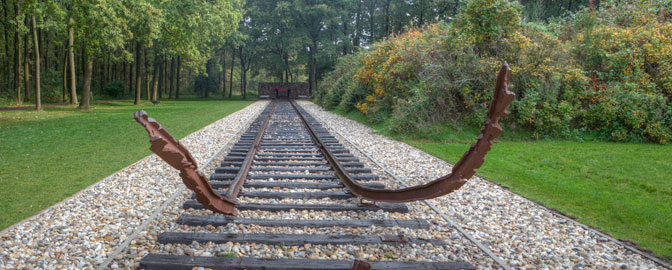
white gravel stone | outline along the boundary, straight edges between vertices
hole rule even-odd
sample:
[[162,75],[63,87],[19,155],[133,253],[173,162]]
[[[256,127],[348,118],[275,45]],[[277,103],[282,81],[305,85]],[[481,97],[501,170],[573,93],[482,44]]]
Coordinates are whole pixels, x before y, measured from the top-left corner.
[[[242,256],[262,258],[298,258],[351,260],[358,258],[369,260],[446,261],[467,261],[481,269],[501,269],[498,264],[422,202],[409,203],[412,213],[408,214],[366,211],[362,212],[292,211],[285,212],[241,211],[240,218],[277,219],[344,220],[353,219],[401,219],[422,218],[430,223],[430,230],[412,230],[405,228],[295,228],[232,224],[225,226],[190,227],[176,224],[175,220],[182,214],[217,215],[207,210],[181,209],[181,205],[193,195],[191,191],[183,190],[131,243],[109,266],[128,269],[136,268],[140,259],[149,253],[160,253],[197,256]],[[474,177],[466,186],[448,196],[431,201],[512,267],[516,269],[658,269],[654,263],[592,232],[555,216],[546,209],[485,180]],[[400,187],[396,181],[384,174],[386,169],[413,185],[424,182],[449,172],[451,165],[405,144],[378,135],[366,126],[322,110],[310,102],[302,101],[301,105],[326,127],[356,156],[377,175],[383,178],[379,181],[390,187]],[[201,243],[159,245],[156,240],[159,233],[168,231],[234,233],[297,233],[375,235],[400,233],[410,237],[441,239],[449,245],[438,247],[427,245],[407,245],[398,247],[381,245],[327,245],[277,246],[261,244],[245,245],[231,242],[223,244]],[[280,200],[241,197],[242,202],[291,203],[355,203],[351,200]],[[161,170],[172,188],[160,196],[165,200],[180,182],[174,169],[164,166]],[[112,243],[104,243],[102,249],[108,252],[125,239],[131,230],[129,230]],[[6,246],[17,242],[30,244],[32,238],[9,238]],[[250,111],[246,119],[250,119],[263,109],[262,103],[255,103],[254,114]],[[361,149],[384,167],[379,167],[353,146]],[[217,162],[212,162],[203,172],[208,174],[213,172]],[[233,127],[221,134],[229,137],[236,131]],[[11,257],[19,252],[8,252],[6,256],[0,248],[0,256]],[[350,145],[337,134],[342,134],[356,145]],[[287,193],[313,190],[287,189]],[[226,149],[214,160],[221,160],[226,154]],[[108,232],[115,236],[120,233],[108,227]],[[192,151],[202,145],[186,145]],[[136,212],[146,216],[152,210]],[[136,218],[135,224],[142,224],[143,218]],[[117,228],[128,228],[129,225],[117,224]],[[203,155],[196,158],[200,161],[210,156]],[[161,202],[155,202],[151,210],[156,208]],[[68,240],[61,245],[67,250]],[[130,215],[130,207],[123,216]],[[207,142],[213,138],[203,138]]]
[[[422,203],[409,203],[412,213],[408,214],[379,211],[350,212],[308,211],[269,212],[263,211],[240,211],[240,218],[269,219],[343,220],[376,219],[410,219],[419,218],[427,220],[431,225],[430,230],[413,230],[405,228],[388,227],[354,228],[304,228],[282,227],[264,227],[252,225],[239,225],[192,227],[174,223],[181,214],[220,216],[207,210],[181,209],[181,205],[193,195],[186,189],[182,195],[168,205],[159,218],[150,223],[150,228],[156,228],[156,231],[143,232],[137,238],[136,248],[154,253],[165,253],[177,255],[201,255],[207,253],[223,256],[242,256],[260,258],[295,258],[352,260],[359,257],[368,260],[442,261],[467,261],[478,266],[488,268],[496,268],[497,264],[476,246],[460,235],[458,231],[444,224],[440,217],[428,214],[432,211]],[[366,235],[404,234],[405,236],[443,240],[449,244],[437,248],[430,245],[403,245],[399,246],[375,245],[358,246],[354,245],[330,245],[278,246],[258,244],[242,245],[238,243],[219,244],[203,243],[197,248],[192,245],[169,244],[161,245],[156,243],[156,232],[166,231],[191,232],[239,233],[306,233],[313,234],[317,233],[335,235],[343,234]],[[300,204],[305,203],[346,203],[355,204],[357,200],[318,200],[314,199],[294,200],[282,200],[239,197],[241,202],[286,203]],[[131,264],[135,266],[142,257],[133,247],[129,247],[113,262],[119,264]],[[379,170],[373,171],[384,178],[380,181],[388,185],[395,184]],[[289,192],[299,192],[301,189],[288,189]],[[214,168],[207,168],[204,172],[211,173]],[[217,159],[222,159],[227,154],[223,152]],[[369,165],[370,161],[363,161]]]
[[[654,262],[625,248],[621,245],[555,215],[545,208],[523,197],[513,193],[489,181],[476,176],[459,190],[441,198],[430,200],[492,251],[515,269],[664,269]],[[301,105],[337,137],[344,136],[349,141],[409,185],[415,185],[426,182],[450,172],[452,165],[404,143],[386,138],[363,124],[323,110],[309,101],[299,101]],[[358,152],[351,147],[353,153]]]
[[[140,160],[100,181],[79,193],[48,209],[35,217],[7,229],[0,236],[0,269],[91,269],[96,267],[145,220],[182,184],[177,171],[170,167],[155,155],[151,155]],[[181,140],[198,162],[203,163],[216,153],[224,143],[261,112],[267,102],[261,101],[253,104],[197,131]],[[123,261],[110,264],[109,268],[126,268],[135,264]],[[138,256],[144,256],[148,251],[132,248],[138,244],[136,239],[129,248]],[[148,140],[145,135],[137,140]],[[150,228],[145,234],[156,231]]]

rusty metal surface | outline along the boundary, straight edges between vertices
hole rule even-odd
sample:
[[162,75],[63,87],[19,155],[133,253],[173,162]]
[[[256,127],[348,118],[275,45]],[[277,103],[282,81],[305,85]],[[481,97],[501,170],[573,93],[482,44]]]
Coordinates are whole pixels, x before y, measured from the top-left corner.
[[408,202],[439,197],[450,193],[460,188],[474,175],[476,170],[484,163],[485,156],[492,146],[494,140],[501,134],[502,130],[498,122],[499,118],[507,115],[506,109],[516,95],[508,90],[508,84],[511,71],[507,64],[503,63],[497,77],[493,99],[490,105],[486,122],[482,128],[477,140],[455,165],[450,174],[438,178],[427,183],[407,188],[394,190],[370,188],[358,183],[334,157],[330,151],[316,134],[311,126],[292,101],[292,105],[299,111],[299,115],[309,130],[311,135],[326,158],[335,171],[337,176],[350,192],[359,197],[370,201],[387,202]]
[[268,115],[258,133],[254,143],[251,147],[246,156],[241,166],[241,167],[229,188],[225,196],[238,202],[236,198],[238,195],[247,178],[248,173],[252,164],[252,161],[257,152],[265,131],[268,126],[269,121],[271,116],[275,110],[277,104],[277,100],[272,103],[272,107]]
[[180,175],[185,185],[190,189],[195,192],[197,201],[202,204],[205,208],[223,214],[237,216],[239,211],[234,207],[240,203],[236,198],[246,180],[253,158],[256,153],[270,118],[276,106],[276,102],[274,102],[268,116],[265,120],[257,135],[255,142],[250,149],[239,171],[225,195],[221,195],[213,189],[208,180],[203,173],[198,170],[196,162],[188,150],[154,119],[147,116],[146,112],[142,110],[134,114],[134,119],[146,129],[149,135],[151,144],[150,150],[155,153],[163,160],[176,169],[180,170]]
[[230,215],[236,215],[237,211],[235,207],[236,202],[224,197],[220,195],[212,188],[207,179],[198,169],[197,163],[188,150],[154,119],[147,116],[146,112],[141,110],[135,113],[133,117],[139,123],[147,130],[151,142],[150,150],[175,169],[180,170],[180,175],[185,185],[190,189],[195,192],[197,201],[201,203],[206,208],[215,212]]
[[[318,147],[332,167],[340,180],[351,193],[363,199],[378,202],[408,202],[439,197],[450,193],[458,189],[463,185],[475,174],[475,170],[483,164],[485,156],[492,146],[494,139],[501,135],[502,129],[497,121],[501,117],[507,115],[506,108],[513,100],[515,95],[507,89],[511,70],[505,62],[499,72],[494,92],[494,96],[488,112],[488,117],[477,140],[455,165],[451,173],[424,184],[407,188],[394,190],[373,188],[358,183],[334,157],[335,157],[316,134],[311,126],[293,101],[291,103],[298,113]],[[188,150],[155,120],[147,116],[146,111],[135,112],[134,117],[148,132],[151,145],[150,149],[174,168],[180,170],[180,175],[185,185],[190,189],[195,192],[197,200],[206,208],[218,213],[237,216],[238,212],[235,207],[239,203],[236,198],[245,181],[254,156],[276,105],[275,101],[258,134],[254,144],[248,152],[240,170],[224,197],[214,190],[207,179],[197,168],[197,164]]]
[[365,261],[361,260],[355,260],[353,264],[352,270],[372,270],[372,265],[369,263]]

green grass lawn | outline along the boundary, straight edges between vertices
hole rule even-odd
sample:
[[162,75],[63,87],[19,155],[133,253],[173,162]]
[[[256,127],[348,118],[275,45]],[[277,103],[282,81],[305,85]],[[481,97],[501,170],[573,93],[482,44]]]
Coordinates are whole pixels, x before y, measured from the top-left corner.
[[[477,174],[509,188],[516,193],[576,218],[579,222],[595,227],[617,238],[632,241],[642,247],[653,251],[659,256],[672,260],[672,145],[634,144],[599,142],[579,142],[563,140],[545,140],[535,141],[523,140],[524,134],[506,131],[486,157],[486,162]],[[454,164],[476,139],[477,129],[469,128],[458,130],[442,127],[435,128],[440,133],[396,135],[388,132],[385,125],[367,122],[359,113],[340,113],[370,126],[383,134],[403,141],[439,158]]]
[[147,132],[131,117],[134,112],[142,109],[148,112],[149,116],[155,118],[177,138],[181,138],[229,114],[244,108],[254,101],[205,99],[192,98],[177,101],[171,100],[163,100],[156,106],[146,101],[141,105],[135,107],[131,101],[120,101],[93,105],[92,111],[80,111],[71,106],[47,108],[43,112],[25,111],[12,111],[0,112],[0,184],[0,229],[5,228],[71,195],[120,169],[150,154]]

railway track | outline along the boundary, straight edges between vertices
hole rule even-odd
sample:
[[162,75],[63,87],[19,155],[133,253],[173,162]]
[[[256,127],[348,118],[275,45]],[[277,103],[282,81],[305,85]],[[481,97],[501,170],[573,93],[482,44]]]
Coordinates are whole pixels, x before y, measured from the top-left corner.
[[[219,269],[476,269],[468,262],[424,262],[395,260],[396,254],[419,247],[428,250],[439,250],[451,242],[444,239],[425,237],[432,226],[428,221],[417,217],[406,203],[365,203],[347,191],[335,174],[333,168],[314,139],[316,135],[338,163],[360,183],[373,188],[385,188],[380,178],[307,113],[287,100],[272,101],[241,136],[211,175],[208,184],[219,194],[236,204],[237,216],[215,214],[198,201],[197,194],[183,204],[183,213],[175,222],[175,230],[158,233],[157,240],[164,250],[172,250],[176,247],[206,247],[212,250],[199,256],[172,252],[148,254],[139,263],[141,269],[191,269],[195,267]],[[268,257],[242,256],[230,247],[245,249],[251,247],[267,246],[294,251],[301,249],[298,258],[277,258],[293,256],[276,255]],[[373,250],[385,250],[385,261],[358,260],[358,251]],[[335,247],[342,247],[347,254],[332,254]]]

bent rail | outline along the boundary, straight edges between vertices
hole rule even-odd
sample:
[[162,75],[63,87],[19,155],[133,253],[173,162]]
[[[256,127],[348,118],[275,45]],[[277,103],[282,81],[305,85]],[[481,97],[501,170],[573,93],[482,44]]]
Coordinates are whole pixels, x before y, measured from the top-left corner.
[[501,133],[502,129],[498,122],[499,117],[507,115],[506,109],[516,95],[508,90],[508,83],[511,71],[507,63],[503,63],[499,72],[494,92],[494,96],[488,112],[488,117],[477,140],[455,165],[450,174],[443,176],[424,184],[396,190],[372,188],[359,184],[345,169],[340,163],[335,160],[334,156],[317,135],[309,123],[293,102],[291,103],[299,113],[300,117],[308,128],[313,139],[317,142],[318,146],[334,169],[341,182],[356,196],[372,201],[385,202],[408,202],[439,197],[450,193],[460,188],[474,175],[476,170],[484,163],[485,156],[492,146],[493,142]]
[[[315,142],[342,182],[353,194],[367,200],[383,202],[408,202],[439,197],[450,193],[458,189],[470,179],[484,162],[484,157],[491,148],[494,140],[501,134],[502,130],[497,120],[502,116],[507,115],[506,109],[513,100],[515,95],[507,89],[510,72],[508,65],[504,63],[499,72],[495,88],[494,96],[488,112],[488,117],[477,140],[455,165],[450,174],[443,176],[425,184],[395,190],[371,188],[359,184],[334,157],[330,151],[316,134],[313,128],[293,101],[291,103],[304,123]],[[145,111],[139,111],[134,114],[134,119],[147,130],[151,142],[150,150],[174,168],[180,170],[180,175],[185,185],[190,189],[195,192],[197,200],[206,208],[218,213],[237,216],[238,212],[235,207],[239,203],[236,197],[245,180],[251,162],[244,164],[226,194],[222,196],[213,189],[208,180],[197,168],[197,164],[189,151],[155,120],[148,117]],[[270,118],[270,113],[257,136],[255,142],[245,160],[249,161],[258,147],[265,128]],[[271,114],[275,107],[274,103]]]
[[151,142],[150,150],[175,169],[180,170],[180,175],[185,185],[190,189],[195,192],[197,201],[201,203],[206,208],[215,212],[230,215],[237,215],[237,211],[235,207],[237,200],[232,200],[217,193],[212,187],[204,174],[197,169],[198,165],[188,150],[154,119],[149,117],[143,109],[135,113],[133,117],[139,123],[147,130]]

